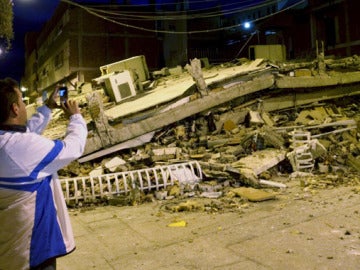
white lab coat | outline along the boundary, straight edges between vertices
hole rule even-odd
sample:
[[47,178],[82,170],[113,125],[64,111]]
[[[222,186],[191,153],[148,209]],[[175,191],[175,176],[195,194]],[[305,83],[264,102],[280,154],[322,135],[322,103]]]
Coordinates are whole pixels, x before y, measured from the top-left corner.
[[43,105],[34,116],[28,121],[27,132],[0,131],[0,270],[25,269],[39,265],[47,259],[64,255],[76,249],[69,217],[58,177],[57,171],[82,155],[85,147],[87,135],[86,123],[80,113],[71,116],[64,140],[51,140],[40,135],[50,121],[51,110]]

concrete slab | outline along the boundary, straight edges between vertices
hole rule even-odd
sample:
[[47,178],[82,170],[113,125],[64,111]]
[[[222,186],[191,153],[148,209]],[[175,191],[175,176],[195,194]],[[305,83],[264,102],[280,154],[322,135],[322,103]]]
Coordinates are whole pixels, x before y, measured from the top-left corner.
[[[125,102],[115,106],[105,111],[105,114],[109,120],[112,120],[130,115],[134,113],[142,111],[175,99],[183,95],[195,84],[193,78],[187,73],[182,73],[184,74],[174,76],[167,79],[165,83],[158,85],[156,89],[149,91],[143,96],[129,102]],[[264,59],[257,59],[239,66],[234,66],[226,68],[216,68],[203,71],[203,75],[207,84],[210,85],[225,80],[225,79],[234,77],[236,74],[241,75],[261,70],[265,67],[261,65]]]

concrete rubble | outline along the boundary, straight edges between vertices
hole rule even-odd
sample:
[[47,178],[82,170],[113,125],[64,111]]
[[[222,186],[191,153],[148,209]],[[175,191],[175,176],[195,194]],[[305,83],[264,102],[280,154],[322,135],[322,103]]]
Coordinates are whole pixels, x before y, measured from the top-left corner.
[[[285,188],[288,182],[296,180],[305,188],[331,187],[344,184],[359,185],[360,161],[360,100],[360,59],[356,56],[340,60],[322,59],[307,63],[272,63],[264,59],[249,61],[244,59],[211,67],[199,68],[200,62],[194,60],[183,69],[179,66],[173,76],[167,70],[155,71],[152,79],[143,83],[140,94],[117,103],[111,100],[104,90],[96,88],[75,97],[80,103],[90,131],[84,156],[60,171],[65,196],[70,206],[99,203],[122,205],[135,205],[149,200],[190,199],[194,197],[221,198],[240,196],[251,201],[274,199],[277,190]],[[66,119],[58,112],[54,112],[54,119],[44,134],[52,139],[61,138],[65,133]],[[201,209],[201,206],[187,204],[175,206],[174,211]]]

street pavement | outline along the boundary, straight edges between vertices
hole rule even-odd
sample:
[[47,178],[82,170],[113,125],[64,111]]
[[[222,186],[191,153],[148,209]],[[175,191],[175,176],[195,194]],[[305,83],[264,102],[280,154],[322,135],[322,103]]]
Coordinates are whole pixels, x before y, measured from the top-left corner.
[[[183,270],[195,269],[298,270],[323,270],[343,270],[360,269],[360,200],[359,187],[341,187],[318,189],[303,189],[296,180],[286,190],[273,190],[276,194],[276,199],[253,203],[242,200],[217,211],[201,210],[174,212],[167,210],[169,205],[176,205],[177,200],[155,201],[133,206],[99,206],[94,208],[70,209],[70,213],[77,245],[77,249],[71,254],[58,259],[57,270],[66,270],[112,269],[121,270],[155,270],[170,269]],[[211,199],[215,206],[222,199]],[[202,199],[196,199],[201,203]]]

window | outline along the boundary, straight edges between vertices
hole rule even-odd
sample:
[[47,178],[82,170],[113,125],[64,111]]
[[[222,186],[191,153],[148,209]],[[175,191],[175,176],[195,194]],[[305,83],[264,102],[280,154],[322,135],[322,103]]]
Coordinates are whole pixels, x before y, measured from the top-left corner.
[[62,67],[64,63],[64,54],[63,50],[59,52],[55,57],[55,59],[54,63],[55,69],[58,69]]
[[325,18],[325,28],[326,40],[326,44],[330,46],[335,46],[336,44],[336,39],[335,22],[334,18]]
[[55,34],[55,39],[59,36],[61,35],[63,29],[63,25],[62,22],[56,27]]

